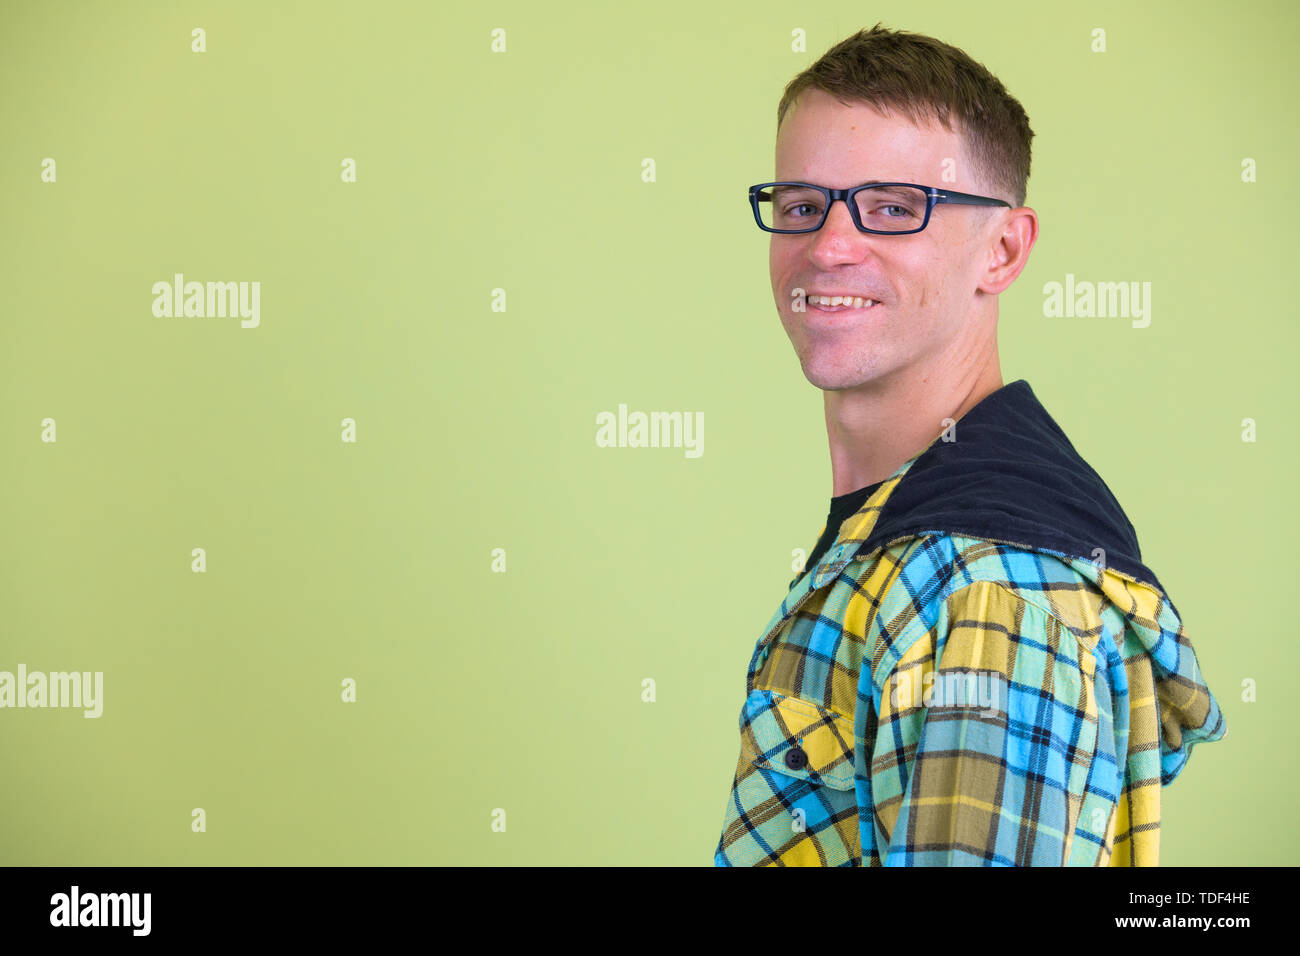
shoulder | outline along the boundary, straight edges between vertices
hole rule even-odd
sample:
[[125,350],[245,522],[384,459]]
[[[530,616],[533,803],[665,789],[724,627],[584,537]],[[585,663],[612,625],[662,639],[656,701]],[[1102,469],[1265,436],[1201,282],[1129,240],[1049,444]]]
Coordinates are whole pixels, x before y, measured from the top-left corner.
[[1077,559],[985,538],[935,532],[892,545],[880,554],[877,563],[884,562],[893,576],[882,594],[871,637],[873,669],[879,678],[889,673],[922,642],[937,650],[954,628],[973,628],[1007,637],[1049,636],[1056,643],[1064,633],[1069,643],[1080,643],[1080,652],[1096,650],[1099,641],[1112,633],[1122,633],[1123,623],[1097,586],[1078,568]]

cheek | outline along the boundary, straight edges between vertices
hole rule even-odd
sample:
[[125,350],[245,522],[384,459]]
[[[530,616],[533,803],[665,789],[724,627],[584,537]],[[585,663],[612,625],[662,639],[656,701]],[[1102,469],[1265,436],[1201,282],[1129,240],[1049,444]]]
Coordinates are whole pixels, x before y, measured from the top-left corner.
[[781,282],[786,271],[787,263],[787,258],[774,243],[769,252],[769,264],[770,272],[774,286],[778,283]]
[[792,286],[792,278],[794,265],[789,255],[774,249],[769,256],[769,269],[772,289],[774,296],[783,306],[791,300],[789,293]]
[[947,297],[949,291],[947,285],[949,281],[948,267],[943,260],[928,255],[908,262],[899,262],[897,273],[900,277],[901,293],[905,299],[909,299],[916,309],[933,308]]

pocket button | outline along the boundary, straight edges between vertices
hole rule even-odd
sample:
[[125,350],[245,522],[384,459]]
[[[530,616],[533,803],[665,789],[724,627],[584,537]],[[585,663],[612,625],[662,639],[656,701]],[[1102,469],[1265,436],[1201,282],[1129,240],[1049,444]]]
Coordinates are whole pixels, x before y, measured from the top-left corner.
[[784,759],[787,766],[793,770],[801,770],[808,764],[808,757],[805,751],[799,746],[794,746],[787,751]]

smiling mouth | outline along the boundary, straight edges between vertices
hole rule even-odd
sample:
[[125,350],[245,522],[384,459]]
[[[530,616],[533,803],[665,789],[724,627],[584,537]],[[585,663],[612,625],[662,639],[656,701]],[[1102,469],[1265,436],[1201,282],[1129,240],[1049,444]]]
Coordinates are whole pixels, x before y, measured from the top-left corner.
[[832,313],[851,311],[865,311],[878,305],[878,301],[867,298],[855,297],[806,295],[803,300],[808,308],[819,312]]

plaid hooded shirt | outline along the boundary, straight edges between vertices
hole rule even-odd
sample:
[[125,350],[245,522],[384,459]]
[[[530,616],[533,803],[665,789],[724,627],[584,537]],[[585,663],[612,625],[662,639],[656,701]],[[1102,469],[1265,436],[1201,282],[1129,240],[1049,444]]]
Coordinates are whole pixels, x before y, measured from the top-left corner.
[[1227,722],[1205,683],[1178,612],[1153,573],[1142,563],[1135,531],[1107,486],[1078,453],[1023,379],[996,389],[885,481],[841,527],[836,541],[816,564],[797,575],[752,652],[740,720],[740,752],[714,858],[715,865],[938,866],[1157,866],[1161,787],[1175,780],[1196,743],[1224,738]]

